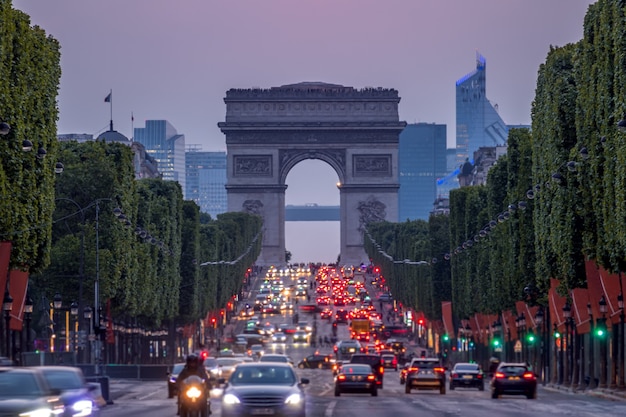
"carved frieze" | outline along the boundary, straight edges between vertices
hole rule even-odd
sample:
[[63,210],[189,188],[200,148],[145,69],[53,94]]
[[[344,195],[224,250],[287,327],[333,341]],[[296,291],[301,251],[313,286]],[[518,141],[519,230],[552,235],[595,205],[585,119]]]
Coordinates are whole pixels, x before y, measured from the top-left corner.
[[242,205],[242,211],[246,213],[258,215],[263,216],[263,207],[264,207],[263,203],[259,200],[254,199],[256,200],[248,199],[250,200],[245,200],[243,204]]
[[377,199],[373,196],[371,196],[365,201],[359,201],[357,208],[359,212],[359,230],[362,232],[367,224],[377,222],[384,221],[386,217],[386,205]]
[[272,177],[272,155],[233,155],[233,175],[239,177]]
[[392,171],[391,166],[392,162],[392,158],[391,154],[375,155],[370,155],[358,154],[353,156],[353,177],[361,177],[365,176],[369,177],[374,176],[382,176],[380,177],[392,176]]

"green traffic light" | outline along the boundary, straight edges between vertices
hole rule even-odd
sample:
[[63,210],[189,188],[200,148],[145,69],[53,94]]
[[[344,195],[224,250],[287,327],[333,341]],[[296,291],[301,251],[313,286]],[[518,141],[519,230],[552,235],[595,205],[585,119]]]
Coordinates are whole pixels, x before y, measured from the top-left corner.
[[561,337],[561,335],[558,331],[554,333],[554,337],[557,338],[557,339]]
[[596,335],[599,337],[603,337],[604,335],[604,330],[602,329],[597,329],[596,331]]
[[535,340],[535,336],[533,334],[529,334],[527,337],[527,341],[530,343],[533,343]]
[[448,341],[449,340],[449,336],[446,334],[444,334],[443,339],[444,341]]
[[494,339],[492,342],[492,344],[495,346],[493,347],[498,347],[500,345],[500,341],[498,339]]

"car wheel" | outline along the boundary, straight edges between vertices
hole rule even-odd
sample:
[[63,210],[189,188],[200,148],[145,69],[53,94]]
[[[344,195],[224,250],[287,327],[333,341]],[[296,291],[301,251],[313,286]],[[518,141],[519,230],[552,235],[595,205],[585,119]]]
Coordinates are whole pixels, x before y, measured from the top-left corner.
[[409,381],[407,381],[405,387],[405,393],[408,394],[411,392],[411,388],[409,384]]
[[334,396],[339,397],[340,395],[340,391],[337,387],[336,389],[335,387]]
[[446,394],[446,388],[444,384],[442,384],[440,388],[440,395],[442,395]]
[[378,391],[375,387],[374,389],[371,393],[371,396],[378,396]]
[[483,386],[482,384],[478,386],[479,391],[484,391],[484,384]]
[[531,393],[527,394],[527,399],[535,399],[537,398],[537,394],[536,390],[533,390]]
[[492,399],[498,399],[500,395],[498,391],[497,390],[493,390],[492,393]]
[[451,391],[455,389],[455,387],[451,382],[449,385],[449,390],[451,390]]
[[299,364],[298,367],[300,369],[304,369],[304,365],[303,364]]
[[174,397],[174,395],[172,391],[170,390],[168,390],[168,399],[170,399]]
[[401,386],[403,384],[405,384],[405,380],[401,378],[400,381]]

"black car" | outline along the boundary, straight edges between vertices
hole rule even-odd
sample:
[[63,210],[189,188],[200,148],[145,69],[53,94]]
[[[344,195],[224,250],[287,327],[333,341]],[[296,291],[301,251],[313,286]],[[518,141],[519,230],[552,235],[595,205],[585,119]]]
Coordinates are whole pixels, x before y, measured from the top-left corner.
[[0,415],[5,416],[28,416],[43,415],[47,409],[49,416],[58,415],[63,415],[65,411],[65,407],[60,398],[61,391],[57,389],[52,389],[47,383],[42,373],[38,370],[34,368],[27,368],[5,367],[0,369]]
[[[290,417],[305,417],[305,396],[302,385],[308,384],[309,380],[305,378],[298,380],[295,370],[291,365],[283,363],[255,363],[243,363],[237,366],[224,388],[222,399],[222,417],[228,417],[258,415],[272,415]],[[226,382],[222,378],[221,383]]]
[[343,393],[368,393],[372,396],[377,396],[378,394],[377,378],[371,366],[366,364],[358,364],[348,363],[350,364],[345,364],[335,378],[335,384],[334,395],[339,396]]
[[412,389],[423,390],[439,390],[442,395],[446,393],[445,376],[445,369],[440,363],[439,359],[435,358],[413,358],[406,375],[405,388],[405,393],[409,394]]
[[167,373],[168,389],[168,398],[172,398],[177,395],[177,378],[180,373],[183,369],[186,363],[178,363],[173,366],[171,371]]
[[[379,355],[371,354],[362,354],[353,354],[349,362],[351,364],[365,364],[370,365],[373,371],[376,376],[376,384],[379,389],[383,388],[384,367],[382,363]],[[346,365],[344,362],[344,368]]]
[[458,363],[457,362],[450,373],[449,389],[453,390],[458,387],[478,388],[480,391],[484,391],[484,375],[482,370],[478,364],[474,363]]
[[327,369],[331,369],[334,361],[332,355],[320,354],[312,354],[302,359],[298,364],[298,368],[302,369],[306,368]]
[[527,364],[523,363],[500,363],[491,381],[492,398],[497,400],[502,394],[520,395],[524,395],[529,399],[536,399],[537,393],[537,381],[536,376]]
[[99,416],[99,409],[94,393],[97,385],[87,383],[80,368],[65,366],[43,366],[37,368],[43,375],[50,388],[61,391],[60,397],[65,407],[65,413],[59,416],[68,417],[78,416],[85,417]]

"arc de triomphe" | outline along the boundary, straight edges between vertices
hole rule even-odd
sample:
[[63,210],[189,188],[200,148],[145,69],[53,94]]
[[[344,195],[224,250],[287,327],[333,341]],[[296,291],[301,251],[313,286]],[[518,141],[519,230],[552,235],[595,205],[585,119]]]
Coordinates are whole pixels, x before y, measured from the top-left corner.
[[[396,90],[383,88],[358,89],[334,84],[305,82],[266,89],[232,89],[226,92],[226,120],[217,124],[226,137],[227,153],[227,181],[228,211],[245,211],[261,215],[264,220],[262,251],[257,262],[261,265],[283,265],[285,261],[285,195],[287,175],[294,166],[306,159],[318,159],[326,162],[335,170],[339,178],[340,202],[340,255],[342,264],[359,264],[368,260],[363,247],[363,226],[369,222],[384,220],[394,222],[398,219],[398,136],[407,123],[399,121],[398,106],[400,99]],[[331,262],[333,259],[312,261]]]

